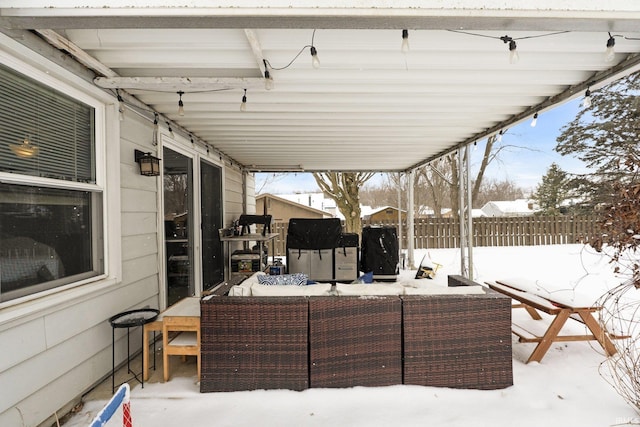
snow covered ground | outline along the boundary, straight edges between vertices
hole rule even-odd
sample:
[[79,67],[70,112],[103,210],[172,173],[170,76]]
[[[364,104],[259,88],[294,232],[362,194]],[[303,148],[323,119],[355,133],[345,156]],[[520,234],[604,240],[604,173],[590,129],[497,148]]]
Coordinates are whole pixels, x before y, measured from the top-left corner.
[[[464,427],[541,426],[612,426],[640,422],[640,417],[599,374],[599,366],[605,358],[601,348],[594,342],[555,343],[540,363],[524,364],[535,345],[517,343],[514,339],[513,351],[514,386],[501,390],[484,391],[398,385],[389,387],[336,389],[311,389],[301,392],[282,390],[258,390],[241,392],[201,394],[195,378],[174,377],[167,383],[147,383],[144,388],[134,387],[131,394],[131,410],[134,427],[278,426],[426,426]],[[517,277],[533,280],[542,288],[569,296],[596,299],[607,290],[619,284],[622,279],[614,276],[608,258],[583,245],[560,245],[556,246],[481,248],[474,249],[474,279],[479,282]],[[445,283],[447,274],[458,274],[460,267],[459,251],[455,249],[428,250],[432,260],[443,265],[437,273],[435,282]],[[64,426],[88,426],[105,402],[91,401]],[[513,313],[524,321],[534,322],[521,310]],[[106,426],[121,426],[123,420],[117,417]],[[426,251],[416,251],[416,263],[420,260]],[[401,271],[401,275],[413,276],[415,271]],[[579,334],[585,327],[573,322]]]

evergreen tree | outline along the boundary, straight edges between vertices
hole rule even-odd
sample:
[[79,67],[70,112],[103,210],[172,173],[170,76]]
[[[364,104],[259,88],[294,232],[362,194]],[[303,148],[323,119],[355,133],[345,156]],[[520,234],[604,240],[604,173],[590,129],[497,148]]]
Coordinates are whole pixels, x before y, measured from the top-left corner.
[[563,127],[561,133],[558,137],[556,151],[563,155],[573,155],[583,161],[593,172],[587,175],[575,176],[569,185],[582,195],[584,200],[590,202],[591,207],[610,205],[616,194],[614,184],[631,184],[632,176],[624,164],[630,159],[638,159],[640,152],[638,145],[640,134],[640,74],[636,73],[611,84],[597,91],[592,91],[592,102],[590,107],[582,109],[573,121]]
[[560,168],[556,163],[552,163],[547,172],[542,178],[541,184],[537,186],[532,199],[536,200],[541,209],[540,213],[544,215],[561,215],[563,203],[568,199],[568,192],[567,188],[568,178],[567,173]]

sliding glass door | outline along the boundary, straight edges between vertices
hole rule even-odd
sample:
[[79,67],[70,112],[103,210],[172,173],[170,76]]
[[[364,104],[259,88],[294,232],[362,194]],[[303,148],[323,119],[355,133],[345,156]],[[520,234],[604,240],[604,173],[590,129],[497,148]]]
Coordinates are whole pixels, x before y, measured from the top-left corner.
[[165,239],[166,285],[167,306],[172,305],[181,299],[195,294],[193,263],[193,207],[193,162],[191,158],[165,147],[163,151],[162,163],[164,168],[164,217]]
[[222,244],[219,238],[218,229],[223,228],[222,189],[222,176],[221,169],[208,163],[201,161],[200,165],[201,203],[202,260],[202,275],[203,289],[208,289],[220,282],[224,279],[224,260]]

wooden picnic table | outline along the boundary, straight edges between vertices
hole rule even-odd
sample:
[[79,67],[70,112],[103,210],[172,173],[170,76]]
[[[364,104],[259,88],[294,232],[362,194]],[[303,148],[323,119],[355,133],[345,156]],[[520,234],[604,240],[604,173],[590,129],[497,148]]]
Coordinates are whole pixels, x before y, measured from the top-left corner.
[[[572,306],[565,301],[559,302],[546,295],[544,296],[536,294],[522,286],[518,282],[512,280],[506,281],[484,282],[492,289],[506,295],[519,302],[513,305],[513,308],[524,308],[535,321],[543,319],[538,311],[544,312],[554,318],[542,336],[534,334],[515,324],[512,325],[512,332],[519,337],[519,342],[530,343],[538,343],[527,362],[535,361],[540,362],[554,341],[559,342],[593,340],[598,341],[608,356],[614,355],[617,351],[608,332],[603,329],[594,317],[593,313],[599,311],[602,307],[594,306]],[[569,318],[583,323],[592,334],[576,335],[560,335],[561,330]]]

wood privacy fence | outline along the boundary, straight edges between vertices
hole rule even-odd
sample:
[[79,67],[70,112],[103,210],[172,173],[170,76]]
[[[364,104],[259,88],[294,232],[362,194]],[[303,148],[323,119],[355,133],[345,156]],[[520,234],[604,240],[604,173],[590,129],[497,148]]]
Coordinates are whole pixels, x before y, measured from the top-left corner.
[[[589,236],[593,236],[598,230],[597,222],[599,218],[595,216],[528,216],[526,217],[486,217],[473,219],[473,246],[513,246],[567,244],[587,241]],[[459,247],[460,240],[459,221],[449,218],[419,218],[414,221],[414,245],[416,249],[435,248],[454,248]],[[273,223],[272,231],[280,234],[273,242],[275,256],[286,256],[286,238],[288,223]],[[369,225],[384,225],[397,227],[397,221],[371,224],[367,221],[363,221],[363,227]],[[402,226],[403,247],[407,248],[407,230],[405,221]]]

